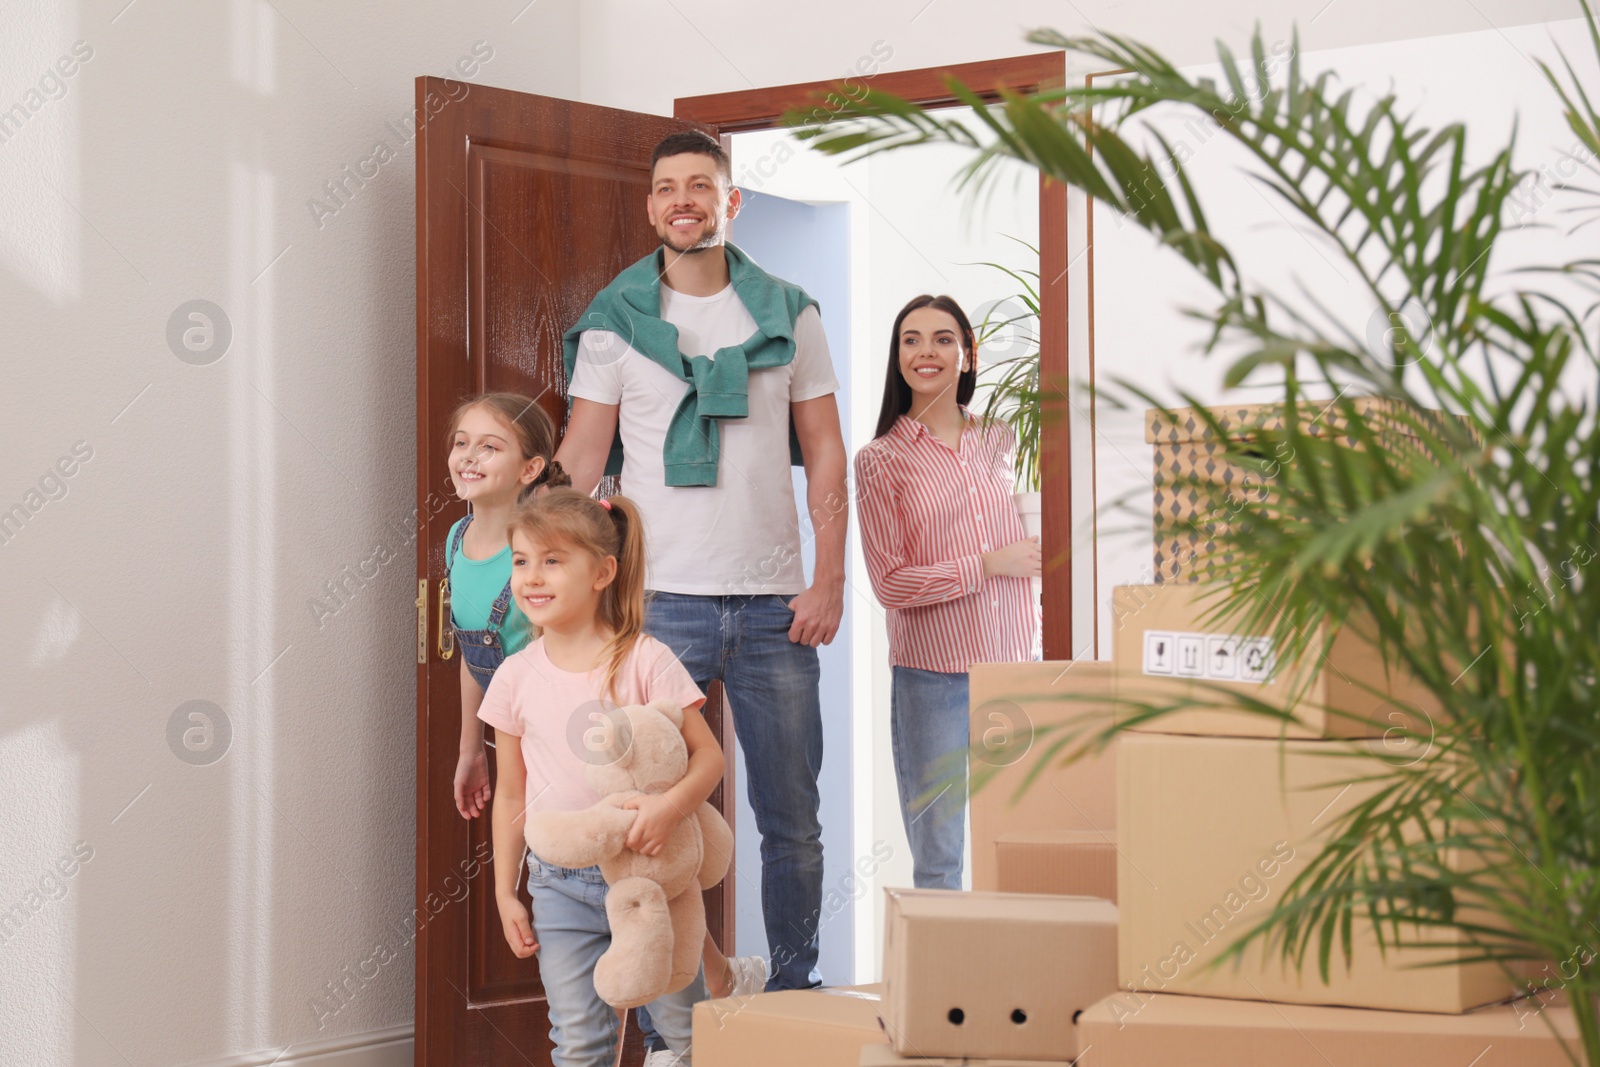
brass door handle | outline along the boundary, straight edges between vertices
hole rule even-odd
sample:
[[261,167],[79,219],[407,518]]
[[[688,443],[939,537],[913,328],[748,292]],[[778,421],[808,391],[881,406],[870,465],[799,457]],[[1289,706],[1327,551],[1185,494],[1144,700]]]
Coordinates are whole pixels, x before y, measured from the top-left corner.
[[418,593],[415,603],[417,615],[416,638],[416,655],[418,665],[427,663],[426,632],[427,622],[426,609],[427,583],[425,579],[418,579]]
[[451,621],[451,598],[448,578],[442,578],[439,583],[438,630],[438,650],[440,658],[446,660],[451,659],[455,650],[454,630]]

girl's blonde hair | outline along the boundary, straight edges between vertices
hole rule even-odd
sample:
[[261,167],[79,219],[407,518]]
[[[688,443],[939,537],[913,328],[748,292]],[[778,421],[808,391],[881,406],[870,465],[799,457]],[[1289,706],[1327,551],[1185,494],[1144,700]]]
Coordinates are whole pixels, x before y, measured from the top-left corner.
[[463,401],[452,413],[448,422],[447,447],[451,445],[467,412],[482,406],[497,415],[513,429],[524,460],[540,458],[546,462],[544,468],[531,484],[521,489],[518,500],[525,500],[539,486],[571,486],[571,479],[553,458],[557,441],[556,427],[551,419],[536,401],[524,395],[506,392],[488,392]]
[[617,674],[643,631],[646,556],[644,528],[638,507],[625,496],[613,496],[603,503],[569,487],[554,488],[525,501],[516,509],[507,536],[520,532],[529,539],[546,544],[560,544],[591,553],[597,560],[610,556],[617,560],[617,574],[602,592],[598,617],[615,634],[602,652],[607,664],[601,691],[615,700],[614,685]]

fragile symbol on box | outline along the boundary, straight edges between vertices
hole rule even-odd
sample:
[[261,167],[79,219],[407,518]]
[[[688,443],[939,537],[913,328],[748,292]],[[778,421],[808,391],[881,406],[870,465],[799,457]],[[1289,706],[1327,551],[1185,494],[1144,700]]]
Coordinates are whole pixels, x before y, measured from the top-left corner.
[[1174,634],[1155,631],[1147,631],[1145,635],[1144,672],[1148,674],[1173,674],[1175,655],[1174,648]]
[[1145,631],[1144,674],[1167,675],[1216,681],[1239,681],[1265,684],[1270,680],[1276,665],[1270,637],[1225,635],[1163,631]]

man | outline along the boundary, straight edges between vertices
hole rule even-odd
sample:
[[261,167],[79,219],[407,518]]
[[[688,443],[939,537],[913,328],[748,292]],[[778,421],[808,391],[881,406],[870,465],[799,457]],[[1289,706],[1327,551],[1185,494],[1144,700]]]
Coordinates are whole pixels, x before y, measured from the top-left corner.
[[[822,872],[818,786],[822,749],[817,647],[834,639],[842,614],[847,517],[846,458],[834,393],[838,390],[817,307],[801,289],[766,274],[726,240],[726,229],[741,207],[726,154],[716,140],[698,131],[666,137],[654,151],[646,214],[663,247],[618,276],[565,338],[571,410],[565,437],[555,457],[580,491],[593,491],[603,473],[621,473],[623,490],[641,506],[646,525],[651,596],[645,629],[671,647],[700,686],[723,680],[748,769],[750,798],[761,837],[763,911],[772,964],[767,989],[808,988],[821,983],[816,967]],[[805,583],[789,466],[803,461],[816,544],[814,581]]]

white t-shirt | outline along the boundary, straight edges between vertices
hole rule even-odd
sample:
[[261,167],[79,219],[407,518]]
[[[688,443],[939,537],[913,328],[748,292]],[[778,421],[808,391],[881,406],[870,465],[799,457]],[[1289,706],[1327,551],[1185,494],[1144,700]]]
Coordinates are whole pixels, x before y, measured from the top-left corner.
[[[593,329],[582,334],[569,392],[572,397],[619,406],[619,428],[624,450],[622,491],[639,505],[645,519],[650,589],[698,595],[794,595],[806,588],[790,468],[790,404],[835,393],[838,389],[819,313],[814,306],[804,310],[795,321],[796,355],[789,364],[749,372],[747,418],[720,420],[720,459],[715,487],[667,487],[663,449],[670,420],[688,391],[688,384],[633,349],[614,332]],[[757,325],[731,285],[713,296],[697,298],[661,286],[661,317],[678,328],[682,353],[713,356],[718,349],[745,342]]]

